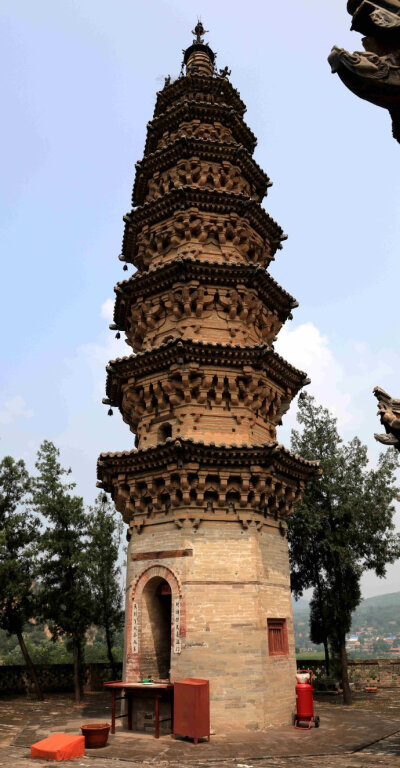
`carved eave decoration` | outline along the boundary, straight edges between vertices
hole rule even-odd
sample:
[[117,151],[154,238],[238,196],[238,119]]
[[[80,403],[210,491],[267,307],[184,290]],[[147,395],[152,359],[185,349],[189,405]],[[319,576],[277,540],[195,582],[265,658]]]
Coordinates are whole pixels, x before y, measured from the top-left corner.
[[211,124],[220,123],[230,129],[235,140],[246,147],[251,154],[254,150],[258,140],[244,121],[232,108],[222,105],[188,100],[181,104],[172,106],[164,113],[150,121],[147,126],[148,132],[144,155],[152,153],[157,149],[157,144],[164,132],[170,132],[180,128],[182,123],[186,121],[192,122],[197,120],[201,123]]
[[147,203],[124,216],[125,226],[122,250],[122,254],[126,261],[130,261],[140,268],[144,268],[142,264],[137,264],[135,260],[138,234],[144,226],[150,226],[170,217],[175,213],[185,211],[188,215],[192,210],[222,215],[232,218],[232,214],[247,221],[260,236],[268,249],[269,262],[274,256],[277,250],[282,247],[281,243],[286,237],[281,228],[258,203],[242,194],[237,194],[185,186],[174,190],[163,197],[152,202]]
[[179,527],[186,526],[197,528],[203,520],[236,522],[246,528],[253,526],[260,530],[265,526],[278,528],[282,536],[286,532],[286,520],[301,497],[306,482],[319,471],[317,462],[306,462],[275,443],[267,444],[259,448],[230,446],[226,448],[180,440],[172,441],[147,451],[101,455],[98,464],[98,486],[111,493],[117,507],[130,527],[130,532],[140,533],[144,526],[172,522]]
[[400,399],[391,398],[389,394],[379,387],[375,387],[373,393],[378,401],[378,413],[381,423],[385,429],[385,434],[375,434],[374,436],[377,441],[387,446],[393,446],[400,451]]
[[396,40],[398,43],[400,39],[400,3],[395,0],[378,0],[376,3],[369,0],[349,0],[347,7],[349,12],[353,15],[351,29],[366,35],[374,36],[379,35],[381,39],[391,43]]
[[292,398],[296,395],[302,387],[308,384],[309,380],[304,372],[299,371],[275,352],[267,345],[242,346],[225,344],[210,344],[188,340],[174,340],[160,347],[134,355],[110,361],[107,367],[108,372],[106,389],[107,395],[112,404],[119,405],[121,397],[121,385],[130,378],[139,379],[152,373],[170,369],[174,365],[184,366],[191,363],[201,366],[219,366],[223,368],[236,368],[241,372],[245,366],[250,366],[255,370],[263,370],[269,378],[284,390],[290,389]]
[[118,282],[115,288],[116,298],[114,312],[114,321],[113,330],[125,330],[132,308],[139,300],[154,296],[171,289],[175,286],[185,284],[192,281],[196,281],[201,285],[230,288],[235,289],[242,285],[246,288],[255,290],[259,298],[269,310],[278,314],[279,319],[282,324],[291,316],[291,311],[299,305],[296,299],[287,292],[261,267],[254,265],[232,265],[215,262],[198,261],[189,257],[177,258],[170,263],[158,268],[151,268],[145,273],[137,273],[127,280]]
[[352,28],[365,35],[362,41],[365,51],[352,53],[334,46],[328,59],[333,72],[337,73],[346,86],[359,97],[388,110],[392,118],[394,139],[400,140],[400,0],[377,0],[373,3],[368,0],[349,0],[347,7],[348,11],[353,17]]
[[171,466],[182,467],[184,463],[206,464],[207,466],[230,467],[252,466],[265,467],[273,466],[281,476],[285,476],[288,480],[293,479],[305,481],[322,472],[319,468],[319,462],[307,460],[293,453],[276,442],[265,443],[260,446],[248,445],[217,445],[213,443],[205,444],[201,441],[177,439],[167,439],[164,443],[145,449],[119,452],[101,453],[98,462],[98,480],[107,469],[128,474]]
[[239,93],[226,78],[220,77],[213,77],[200,73],[196,73],[186,77],[179,78],[167,85],[157,93],[157,97],[154,115],[156,117],[163,113],[170,107],[172,103],[176,103],[181,99],[185,101],[192,100],[192,95],[201,93],[209,97],[212,103],[215,97],[220,101],[222,96],[223,100],[228,107],[231,107],[242,116],[246,111],[246,106],[242,100]]
[[273,185],[268,176],[252,158],[250,153],[242,146],[232,142],[222,142],[208,139],[179,137],[165,148],[145,156],[136,166],[137,171],[132,196],[132,204],[135,206],[144,204],[149,179],[157,172],[162,173],[183,160],[191,160],[195,158],[201,161],[224,163],[229,162],[240,169],[247,180],[252,182],[260,202],[267,193],[267,188]]
[[111,493],[117,507],[130,527],[130,532],[140,532],[145,525],[174,522],[179,528],[185,525],[197,528],[203,520],[222,520],[240,523],[244,528],[255,526],[260,530],[266,525],[277,527],[284,536],[286,528],[285,521],[301,497],[306,482],[320,472],[317,462],[306,461],[275,443],[266,443],[261,446],[218,446],[180,439],[171,440],[148,450],[101,454],[98,463],[98,486]]

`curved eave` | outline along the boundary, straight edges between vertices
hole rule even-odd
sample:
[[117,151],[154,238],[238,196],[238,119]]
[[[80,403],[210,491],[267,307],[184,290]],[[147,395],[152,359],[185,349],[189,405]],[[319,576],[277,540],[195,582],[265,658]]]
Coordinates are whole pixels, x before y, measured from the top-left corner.
[[343,64],[338,68],[337,73],[341,80],[348,89],[358,97],[384,109],[391,109],[398,106],[400,102],[400,86],[397,80],[393,82],[389,81],[378,80],[373,77],[366,75],[361,71],[351,70]]
[[121,281],[115,286],[116,298],[114,313],[114,321],[119,330],[125,330],[127,318],[131,307],[140,297],[146,298],[158,295],[177,284],[197,280],[203,284],[226,287],[231,289],[243,284],[246,288],[255,290],[260,299],[271,310],[277,311],[282,324],[286,321],[292,310],[298,305],[297,301],[276,282],[265,269],[256,265],[239,265],[221,264],[217,262],[199,262],[191,257],[179,258],[168,264],[152,269],[144,273],[137,273],[127,280]]
[[107,377],[106,392],[111,403],[119,407],[121,395],[121,385],[128,380],[135,377],[142,378],[155,372],[167,370],[175,363],[183,365],[190,362],[194,362],[204,366],[220,366],[224,368],[237,368],[240,373],[244,366],[250,366],[256,370],[262,370],[266,376],[285,391],[290,390],[291,400],[309,381],[305,373],[297,369],[275,352],[267,345],[243,346],[237,345],[204,343],[190,340],[176,339],[154,349],[110,361],[107,367]]
[[147,135],[144,154],[149,154],[157,150],[157,144],[165,131],[175,130],[184,122],[190,122],[194,120],[199,120],[203,123],[212,124],[219,122],[223,125],[230,128],[235,139],[252,153],[257,143],[257,139],[245,121],[233,109],[222,104],[215,104],[193,100],[188,100],[181,104],[173,105],[164,113],[155,118],[147,124]]
[[194,92],[208,93],[213,97],[222,97],[226,104],[234,109],[242,116],[246,111],[246,106],[241,98],[237,89],[225,78],[197,73],[180,77],[166,86],[157,93],[157,98],[154,113],[154,117],[158,117],[163,113],[175,102],[187,94]]
[[390,9],[385,7],[386,18],[380,19],[380,15],[376,16],[374,12],[378,10],[376,2],[371,2],[368,0],[363,0],[363,2],[349,5],[354,9],[349,11],[353,16],[351,29],[364,35],[374,37],[385,43],[399,43],[400,39],[400,6],[395,7],[397,12],[393,12],[395,8]]
[[199,467],[262,468],[271,468],[274,473],[293,481],[306,482],[319,472],[319,462],[306,460],[291,452],[275,442],[265,443],[259,446],[243,445],[223,445],[217,446],[213,443],[206,444],[200,441],[177,439],[170,438],[165,442],[149,449],[100,454],[97,466],[97,475],[106,491],[111,491],[110,479],[117,474],[133,475],[162,468],[169,468],[174,465],[182,467],[187,463],[195,462]]
[[135,255],[135,242],[138,231],[145,225],[150,226],[170,217],[177,211],[187,210],[193,207],[202,212],[230,215],[234,212],[240,217],[246,218],[254,229],[263,239],[268,241],[271,251],[271,258],[275,254],[285,236],[282,229],[257,202],[242,194],[229,193],[221,191],[204,190],[194,186],[182,186],[152,202],[146,203],[124,216],[125,225],[122,249],[122,253],[126,260],[133,262]]
[[267,194],[267,190],[271,183],[268,176],[253,159],[248,151],[242,146],[232,142],[228,143],[198,138],[190,138],[180,137],[165,148],[149,154],[136,164],[137,171],[132,196],[132,205],[140,205],[144,203],[149,180],[156,171],[162,172],[174,166],[179,160],[194,157],[211,162],[217,162],[228,161],[239,168],[247,180],[253,183],[260,200]]
[[394,66],[391,67],[376,57],[378,63],[370,65],[367,53],[359,52],[352,54],[345,50],[334,46],[327,58],[331,66],[332,73],[337,74],[346,87],[358,97],[385,109],[397,109],[400,102],[400,81],[398,75],[398,67]]

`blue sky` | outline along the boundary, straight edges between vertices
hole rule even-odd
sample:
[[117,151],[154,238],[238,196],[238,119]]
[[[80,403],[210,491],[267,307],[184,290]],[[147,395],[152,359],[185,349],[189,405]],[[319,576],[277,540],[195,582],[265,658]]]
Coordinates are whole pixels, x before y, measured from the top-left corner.
[[[210,32],[206,37],[218,55],[218,65],[232,68],[231,80],[249,108],[245,118],[259,139],[254,157],[275,182],[263,204],[290,237],[269,271],[301,304],[282,333],[276,349],[312,377],[311,392],[338,416],[342,437],[349,440],[355,433],[368,444],[372,463],[380,452],[372,433],[380,430],[372,390],[376,384],[400,397],[400,352],[398,315],[400,219],[399,147],[392,138],[388,113],[354,97],[331,72],[326,59],[333,44],[352,50],[361,49],[360,35],[351,32],[345,0],[287,0],[245,3],[203,0],[95,0],[0,0],[1,138],[3,157],[0,184],[0,214],[3,248],[1,306],[0,454],[24,458],[32,470],[40,442],[47,437],[61,448],[63,464],[71,466],[80,492],[90,504],[95,496],[95,468],[98,452],[133,448],[133,438],[117,412],[110,419],[100,399],[104,396],[105,366],[109,358],[128,353],[124,340],[116,341],[108,327],[114,283],[126,276],[118,259],[122,237],[122,215],[129,209],[135,162],[142,157],[147,120],[151,119],[156,94],[166,74],[179,75],[182,48],[189,46],[198,14]],[[400,589],[400,566],[396,563],[385,582],[368,575],[364,580],[364,596]],[[278,437],[287,445],[295,417],[295,403]]]

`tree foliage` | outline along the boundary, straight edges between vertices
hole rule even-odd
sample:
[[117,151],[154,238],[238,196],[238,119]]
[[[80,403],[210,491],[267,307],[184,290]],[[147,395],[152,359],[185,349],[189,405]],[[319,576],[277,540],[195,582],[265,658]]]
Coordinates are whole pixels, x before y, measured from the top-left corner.
[[[23,462],[6,456],[0,463],[0,632],[4,638],[16,635],[20,648],[11,639],[4,644],[2,657],[19,662],[24,658],[35,684],[38,695],[42,697],[31,656],[39,663],[46,661],[68,661],[71,653],[74,665],[75,698],[80,701],[82,693],[82,677],[85,646],[90,645],[88,653],[92,661],[109,659],[115,676],[115,653],[119,661],[122,653],[121,634],[123,618],[118,558],[122,524],[116,520],[113,506],[104,494],[97,497],[94,507],[85,512],[82,498],[72,493],[76,485],[69,480],[70,471],[61,467],[58,449],[50,441],[44,441],[39,450],[36,463],[37,477],[30,478]],[[50,641],[44,633],[43,622],[50,631],[53,642],[49,648]]]
[[400,498],[395,482],[395,472],[399,462],[396,452],[390,449],[381,454],[376,469],[368,469],[367,447],[356,437],[347,444],[343,444],[337,430],[336,420],[328,410],[317,404],[312,396],[303,395],[299,401],[298,422],[303,425],[303,432],[292,430],[291,449],[306,459],[319,459],[323,472],[322,476],[315,476],[307,485],[302,499],[289,521],[288,535],[290,550],[292,591],[297,598],[308,588],[314,588],[311,609],[311,624],[312,640],[326,644],[328,640],[340,657],[345,701],[351,702],[347,673],[347,659],[345,649],[345,635],[350,630],[352,613],[361,600],[360,579],[364,570],[373,570],[381,577],[385,575],[387,565],[400,557],[400,537],[394,533],[393,516],[395,512],[395,500]]
[[35,544],[37,529],[37,522],[26,502],[31,483],[23,460],[16,461],[7,455],[0,463],[0,628],[11,634],[16,635],[24,658],[35,686],[38,697],[43,698],[38,679],[23,637],[23,627],[36,612],[36,601],[33,587],[36,576]]
[[122,597],[120,583],[120,569],[118,565],[118,558],[122,525],[115,517],[115,510],[105,494],[98,494],[94,507],[89,509],[89,524],[88,528],[89,542],[89,572],[92,585],[92,596],[95,606],[96,624],[104,629],[107,647],[108,658],[112,667],[114,677],[116,668],[112,647],[114,643],[116,633],[121,630],[123,619],[123,613],[121,609]]
[[44,520],[44,529],[40,535],[40,547],[41,557],[39,571],[40,580],[41,614],[42,619],[47,622],[54,639],[64,637],[73,654],[75,697],[78,702],[82,695],[82,671],[85,635],[93,620],[93,604],[89,570],[87,530],[88,520],[85,512],[82,498],[71,494],[76,484],[63,480],[72,472],[62,468],[59,462],[59,451],[50,441],[44,441],[39,450],[36,465],[39,475],[32,480],[33,491],[32,498],[34,507]]

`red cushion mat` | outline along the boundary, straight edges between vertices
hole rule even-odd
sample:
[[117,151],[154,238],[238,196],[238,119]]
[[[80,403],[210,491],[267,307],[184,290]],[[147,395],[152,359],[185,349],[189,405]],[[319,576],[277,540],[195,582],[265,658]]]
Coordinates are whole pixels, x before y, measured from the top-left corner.
[[55,733],[50,736],[32,745],[31,746],[30,756],[50,760],[61,761],[84,756],[85,744],[84,736],[71,734]]

